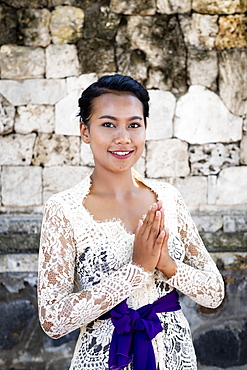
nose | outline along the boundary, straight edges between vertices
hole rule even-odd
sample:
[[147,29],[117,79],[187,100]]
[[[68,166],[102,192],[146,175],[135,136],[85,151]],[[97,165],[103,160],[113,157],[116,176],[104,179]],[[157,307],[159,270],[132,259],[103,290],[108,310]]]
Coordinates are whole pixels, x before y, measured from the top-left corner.
[[115,142],[117,144],[129,144],[131,142],[130,135],[127,129],[125,128],[119,127],[116,133]]

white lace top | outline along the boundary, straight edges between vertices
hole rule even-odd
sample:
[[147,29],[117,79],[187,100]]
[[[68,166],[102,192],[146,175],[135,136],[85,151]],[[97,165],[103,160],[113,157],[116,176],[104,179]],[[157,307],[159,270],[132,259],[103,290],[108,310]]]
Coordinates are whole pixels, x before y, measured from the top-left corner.
[[[155,180],[141,180],[157,194],[157,198],[163,201],[165,212],[166,226],[169,230],[169,252],[177,266],[176,274],[170,279],[157,270],[152,274],[131,263],[134,235],[127,231],[120,220],[96,221],[83,205],[83,200],[90,191],[91,182],[89,175],[82,182],[70,189],[52,196],[46,204],[42,228],[39,265],[39,277],[38,296],[40,321],[44,331],[53,338],[58,338],[78,328],[80,332],[70,369],[103,370],[108,369],[108,352],[113,330],[111,320],[97,320],[100,316],[128,297],[128,306],[135,309],[155,301],[175,288],[183,293],[199,304],[208,307],[215,308],[220,304],[224,296],[223,280],[216,266],[203,244],[179,192],[170,184]],[[156,362],[159,370],[196,369],[196,360],[189,327],[187,321],[180,310],[174,312],[158,314],[164,329],[153,340]],[[80,290],[74,293],[74,281]],[[132,369],[132,364],[125,368]]]

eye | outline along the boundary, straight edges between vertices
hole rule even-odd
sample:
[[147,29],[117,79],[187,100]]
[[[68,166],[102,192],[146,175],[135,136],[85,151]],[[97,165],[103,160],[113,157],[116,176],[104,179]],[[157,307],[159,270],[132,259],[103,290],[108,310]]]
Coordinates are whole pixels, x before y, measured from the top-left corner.
[[134,122],[136,123],[132,123],[128,126],[131,128],[137,128],[141,127],[141,124],[139,123]]
[[109,122],[105,122],[101,125],[104,127],[108,127],[110,128],[114,127],[114,124]]

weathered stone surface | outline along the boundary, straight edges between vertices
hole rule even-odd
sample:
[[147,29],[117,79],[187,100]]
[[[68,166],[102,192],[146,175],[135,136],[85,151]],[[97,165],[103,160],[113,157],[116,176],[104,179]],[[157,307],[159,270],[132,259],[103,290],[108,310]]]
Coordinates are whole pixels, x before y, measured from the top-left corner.
[[114,39],[121,19],[120,15],[115,13],[111,11],[109,7],[103,5],[99,2],[92,2],[85,10],[85,18],[83,30],[83,34],[84,38],[93,38],[93,37],[105,39],[112,40]]
[[178,100],[176,108],[174,124],[174,136],[193,144],[201,144],[209,142],[232,142],[239,141],[242,136],[242,118],[235,116],[229,112],[219,97],[214,93],[201,86],[191,86],[188,92]]
[[7,44],[15,44],[17,40],[17,17],[16,10],[10,7],[0,4],[0,45]]
[[76,111],[78,111],[78,99],[81,94],[81,90],[74,90],[58,102],[55,107],[55,130],[56,134],[65,135],[73,135],[80,136],[79,125],[79,119],[75,118],[71,121],[71,115]]
[[185,13],[190,12],[191,10],[191,0],[182,0],[184,1],[178,0],[157,0],[157,10],[159,13],[166,14]]
[[219,87],[220,95],[225,104],[231,112],[237,115],[243,115],[247,113],[247,62],[246,64],[247,56],[247,49],[238,50],[240,49],[232,49],[230,50],[225,50],[219,53],[219,70],[220,74],[219,79]]
[[83,90],[87,88],[88,86],[97,81],[97,75],[94,73],[90,73],[86,74],[83,74],[78,77],[69,77],[66,79],[67,85],[66,83],[67,88],[67,92],[70,93],[75,90],[80,91],[80,95],[78,95],[78,99],[79,98]]
[[239,13],[243,13],[247,11],[247,5],[245,0],[218,0],[214,1],[208,0],[193,0],[192,3],[192,9],[197,12],[201,13],[218,14],[228,14]]
[[[217,231],[222,229],[223,227],[223,219],[222,215],[213,215],[215,214],[210,215],[200,214],[195,214],[197,215],[192,215],[194,221],[199,232],[205,231],[206,232],[217,232]],[[187,189],[188,191],[190,190],[188,189]]]
[[190,171],[188,163],[188,153],[187,151],[188,147],[187,143],[181,141],[177,139],[166,139],[168,140],[151,141],[147,142],[147,163],[146,167],[147,171],[147,177],[155,178],[170,177],[183,177],[189,175]]
[[37,137],[34,148],[32,164],[37,165],[47,166],[66,165],[79,165],[79,152],[80,138],[71,136],[72,137],[66,137],[61,135],[51,134],[41,134]]
[[93,167],[94,165],[94,160],[92,152],[89,144],[87,144],[82,141],[81,140],[80,155],[80,164],[86,166]]
[[221,143],[214,144],[210,143],[199,146],[195,145],[190,146],[189,151],[189,158],[191,165],[191,175],[198,175],[202,174],[207,176],[219,173],[222,169],[226,167],[239,165],[239,158],[240,152],[239,148],[236,144],[224,145]]
[[208,178],[208,204],[214,204],[216,203],[217,187],[217,176],[215,175],[209,175]]
[[49,26],[51,17],[51,12],[47,9],[31,9],[29,5],[28,9],[22,9],[18,11],[18,17],[19,33],[20,31],[19,38],[19,42],[27,46],[40,46],[45,47],[50,44],[51,38],[49,30]]
[[158,140],[170,138],[172,137],[173,127],[173,118],[175,109],[176,99],[174,95],[169,92],[162,91],[156,90],[149,90],[150,102],[150,111],[147,128],[147,137],[146,135],[147,140]]
[[50,29],[53,43],[56,44],[72,43],[77,41],[82,35],[82,31],[84,20],[84,13],[82,9],[76,7],[68,6],[57,6],[52,13],[50,25]]
[[236,215],[232,214],[234,215],[224,215],[223,220],[224,221],[223,228],[224,232],[247,232],[247,218],[246,214],[244,215]]
[[0,165],[25,165],[27,166],[31,164],[33,145],[34,145],[36,134],[30,134],[25,136],[17,134],[11,134],[13,135],[8,135],[1,138],[0,155]]
[[78,49],[80,66],[82,74],[91,73],[99,73],[101,74],[114,72],[116,71],[114,49],[112,41],[95,38],[96,39],[82,39],[78,41]]
[[46,49],[46,78],[61,78],[71,76],[75,76],[79,75],[79,62],[77,54],[77,49],[75,45],[62,45],[56,44],[58,45],[49,45]]
[[218,72],[217,55],[216,51],[212,50],[213,51],[203,51],[196,49],[188,48],[188,58],[187,65],[188,77],[191,85],[202,85],[206,87],[216,89],[216,80],[218,76]]
[[216,233],[214,232],[201,232],[200,235],[209,252],[246,252],[247,234],[246,232],[238,233],[240,232],[232,232],[228,233],[221,231],[220,231]]
[[[188,177],[183,179],[179,178],[176,178],[168,179],[169,183],[173,185],[180,191],[187,207],[196,207],[202,204],[206,204],[207,202],[207,181],[205,177],[202,177],[194,176],[192,177]],[[175,156],[174,159],[176,158]]]
[[41,167],[29,166],[4,166],[2,170],[2,202],[4,206],[15,206],[17,207],[22,206],[26,207],[34,205],[38,205],[42,204],[42,192]]
[[0,50],[1,64],[1,77],[4,79],[21,79],[40,78],[44,77],[45,67],[45,63],[44,50],[41,48],[31,48],[23,46],[9,45],[3,45]]
[[31,8],[29,9],[36,8],[42,8],[47,6],[47,0],[10,0],[5,0],[5,3],[11,6],[12,7],[20,9],[21,8]]
[[13,129],[14,123],[15,109],[13,105],[9,104],[7,100],[1,95],[0,96],[0,134],[6,134],[12,131]]
[[28,272],[32,271],[33,272],[37,272],[38,268],[38,254],[32,254],[34,253],[30,254],[12,253],[14,254],[10,254],[0,255],[0,273],[5,272]]
[[51,105],[55,104],[66,95],[65,80],[59,79],[48,80],[44,79],[33,79],[31,80],[18,81],[8,80],[0,80],[0,93],[13,105],[17,106],[21,105],[34,104],[39,104],[43,105],[46,104]]
[[217,185],[217,196],[216,203],[222,205],[247,204],[247,194],[246,190],[247,186],[247,167],[243,166],[238,167],[230,167],[222,170],[219,175]]
[[218,26],[217,22],[218,20],[218,16],[202,15],[193,12],[192,17],[188,15],[180,15],[179,19],[184,36],[185,42],[188,47],[194,47],[203,50],[212,50],[215,45],[215,39],[218,32]]
[[[186,54],[183,38],[177,18],[174,16],[160,15],[149,17],[150,16],[143,17],[139,16],[132,16],[127,18],[126,23],[123,22],[118,31],[116,38],[117,47],[116,50],[116,57],[119,72],[125,74],[134,76],[138,75],[141,81],[145,80],[152,71],[161,71],[163,75],[163,81],[161,81],[167,90],[175,93],[179,92],[183,92],[187,89],[186,84],[185,66]],[[154,88],[149,81],[148,88]]]
[[144,1],[140,0],[135,0],[125,1],[127,0],[121,1],[115,0],[111,0],[110,3],[110,8],[112,12],[119,13],[129,15],[133,14],[148,15],[154,15],[156,11],[156,7],[155,0],[148,0]]
[[219,31],[215,42],[216,48],[220,50],[224,49],[237,48],[247,48],[247,17],[243,14],[234,14],[236,15],[223,16],[219,18]]
[[85,176],[89,170],[85,167],[79,166],[53,166],[51,167],[45,167],[43,171],[43,201],[45,202],[54,194],[69,188],[75,185],[81,181]]
[[240,162],[241,164],[245,164],[246,166],[247,162],[247,135],[244,135],[240,143]]
[[17,108],[17,114],[15,118],[15,131],[18,133],[27,134],[33,132],[53,133],[55,127],[54,122],[55,120],[54,107],[50,105],[28,105],[26,106],[21,106]]

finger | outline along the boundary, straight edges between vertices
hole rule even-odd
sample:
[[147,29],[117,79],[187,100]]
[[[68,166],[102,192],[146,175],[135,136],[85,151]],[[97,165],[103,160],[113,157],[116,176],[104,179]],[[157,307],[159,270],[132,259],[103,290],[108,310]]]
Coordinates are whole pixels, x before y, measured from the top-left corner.
[[160,230],[160,233],[163,229],[164,231],[165,223],[165,214],[163,206],[160,210],[161,214]]
[[156,211],[155,214],[155,216],[152,224],[150,224],[148,239],[150,241],[154,244],[157,237],[160,231],[161,211]]
[[157,205],[155,204],[151,206],[150,207],[148,211],[146,216],[143,221],[143,225],[141,230],[141,234],[145,237],[148,238],[148,237],[150,233],[150,228],[151,228],[155,218],[156,208],[157,210]]
[[135,231],[135,235],[137,236],[138,235],[143,224],[143,221],[141,220],[139,220],[137,227]]
[[161,251],[163,244],[164,244],[165,232],[163,229],[156,239],[154,246],[155,251],[157,249],[159,249]]

